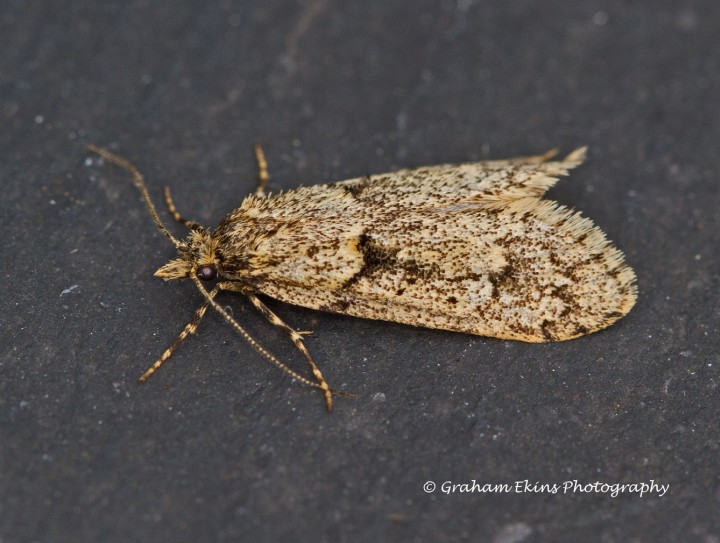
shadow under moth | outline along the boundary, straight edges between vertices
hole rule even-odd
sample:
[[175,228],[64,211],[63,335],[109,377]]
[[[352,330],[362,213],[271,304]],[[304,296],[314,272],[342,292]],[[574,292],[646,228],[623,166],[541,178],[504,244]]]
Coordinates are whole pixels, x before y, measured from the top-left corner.
[[[636,300],[635,275],[620,252],[590,220],[556,202],[542,199],[544,193],[586,157],[586,147],[577,149],[562,160],[553,160],[556,150],[539,156],[471,163],[430,166],[300,188],[273,195],[263,191],[269,176],[262,147],[255,145],[260,184],[254,194],[249,195],[212,230],[180,216],[165,186],[165,201],[172,217],[190,229],[186,240],[175,239],[159,218],[140,172],[125,159],[93,145],[89,149],[132,174],[156,225],[172,242],[180,255],[154,273],[165,280],[191,279],[205,300],[176,340],[138,380],[145,381],[196,328],[210,306],[223,316],[259,353],[298,381],[321,390],[330,411],[334,394],[344,394],[331,389],[305,345],[302,334],[286,324],[258,298],[259,294],[304,307],[366,318],[528,342],[565,341],[606,328],[629,312]],[[245,295],[264,317],[287,334],[309,363],[314,381],[295,372],[255,341],[215,299],[220,291],[234,291]]]

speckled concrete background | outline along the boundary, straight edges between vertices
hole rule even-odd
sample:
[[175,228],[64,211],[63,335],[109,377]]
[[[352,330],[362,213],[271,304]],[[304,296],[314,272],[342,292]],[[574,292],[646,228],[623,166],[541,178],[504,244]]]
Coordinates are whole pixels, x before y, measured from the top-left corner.
[[[71,1],[6,0],[0,10],[0,226],[3,234],[0,321],[0,542],[364,541],[697,541],[720,541],[720,489],[718,476],[720,215],[719,184],[720,2],[659,0],[335,1]],[[269,302],[294,327],[317,331],[307,342],[332,384],[359,395],[326,414],[320,397],[268,365],[213,314],[165,367],[143,387],[134,379],[169,345],[201,301],[191,284],[166,284],[151,275],[174,251],[153,226],[136,190],[122,171],[87,160],[86,143],[108,146],[137,163],[157,200],[167,182],[181,211],[211,226],[255,186],[252,142],[264,141],[275,190],[418,165],[543,152],[552,147],[590,146],[588,162],[553,189],[550,196],[589,215],[624,251],[639,276],[640,300],[631,314],[609,330],[563,344],[529,345],[329,315]],[[442,482],[471,483],[656,483],[670,486],[665,495],[602,492],[442,493]],[[220,298],[263,344],[304,372],[303,363],[283,336],[262,321],[238,296]],[[438,486],[431,494],[422,489],[427,480]]]

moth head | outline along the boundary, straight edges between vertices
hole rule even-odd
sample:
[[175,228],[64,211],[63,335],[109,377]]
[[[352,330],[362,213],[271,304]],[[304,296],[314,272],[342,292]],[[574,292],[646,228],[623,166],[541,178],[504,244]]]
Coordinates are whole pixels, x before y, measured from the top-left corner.
[[169,280],[190,278],[194,275],[204,281],[209,281],[214,279],[218,276],[219,264],[217,257],[217,243],[205,229],[199,228],[192,230],[186,241],[179,246],[180,257],[170,261],[156,271],[154,275]]

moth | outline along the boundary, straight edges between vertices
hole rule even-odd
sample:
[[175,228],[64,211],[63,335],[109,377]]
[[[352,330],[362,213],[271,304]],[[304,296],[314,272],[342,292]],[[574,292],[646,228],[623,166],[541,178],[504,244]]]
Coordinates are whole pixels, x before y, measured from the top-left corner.
[[[333,407],[333,395],[343,393],[331,389],[303,341],[304,332],[294,330],[264,304],[258,295],[313,309],[418,326],[528,342],[565,341],[606,328],[628,313],[637,299],[636,277],[623,255],[590,220],[556,202],[542,199],[545,192],[586,158],[585,146],[556,161],[556,149],[542,155],[503,160],[422,167],[299,188],[274,195],[264,193],[268,178],[267,163],[261,146],[255,145],[260,184],[254,194],[249,195],[212,230],[179,215],[166,186],[164,200],[173,218],[190,229],[184,241],[174,237],[160,220],[140,172],[125,159],[93,145],[89,149],[132,174],[156,225],[171,241],[180,255],[159,268],[154,274],[166,280],[191,279],[205,300],[175,341],[138,380],[145,381],[196,328],[210,306],[219,313],[257,351],[296,380],[322,391],[328,411]],[[309,364],[314,381],[295,372],[264,348],[215,300],[221,290],[242,293],[266,319],[286,333]]]

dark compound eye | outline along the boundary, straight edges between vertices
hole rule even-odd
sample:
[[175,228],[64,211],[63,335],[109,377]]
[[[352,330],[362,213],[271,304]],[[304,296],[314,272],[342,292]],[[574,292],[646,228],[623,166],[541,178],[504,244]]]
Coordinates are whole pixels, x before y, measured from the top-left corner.
[[214,266],[206,265],[207,266],[202,266],[197,270],[197,274],[199,278],[205,281],[209,281],[214,279],[217,275],[217,271]]

